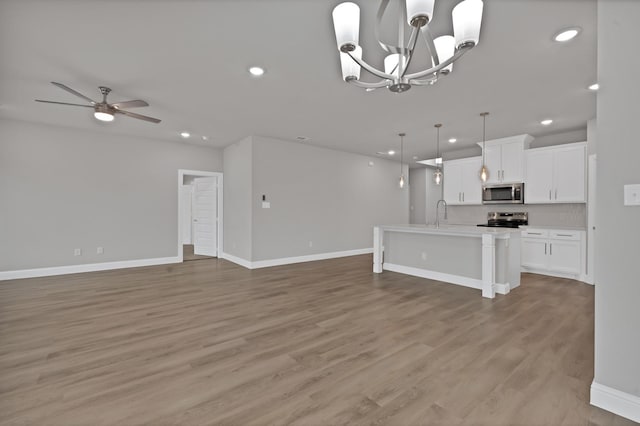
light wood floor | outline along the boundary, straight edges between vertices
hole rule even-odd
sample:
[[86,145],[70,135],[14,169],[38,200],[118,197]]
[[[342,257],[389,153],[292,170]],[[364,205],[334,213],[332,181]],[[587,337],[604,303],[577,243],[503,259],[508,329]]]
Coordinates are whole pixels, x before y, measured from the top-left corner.
[[351,424],[410,425],[623,425],[632,423],[588,404],[593,368],[593,287],[573,281],[525,274],[521,288],[492,300],[482,299],[479,291],[393,273],[371,274],[372,256],[354,257],[249,271],[223,260],[213,259],[174,265],[0,282],[0,425],[198,425],[205,424],[246,425],[288,424],[309,425]]

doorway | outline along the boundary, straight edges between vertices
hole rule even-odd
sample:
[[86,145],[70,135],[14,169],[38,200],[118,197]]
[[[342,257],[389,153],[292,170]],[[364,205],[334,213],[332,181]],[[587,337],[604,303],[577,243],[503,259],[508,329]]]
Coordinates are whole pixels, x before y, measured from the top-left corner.
[[222,223],[223,177],[222,173],[179,169],[178,174],[178,258],[182,261],[208,259],[218,257],[222,249]]

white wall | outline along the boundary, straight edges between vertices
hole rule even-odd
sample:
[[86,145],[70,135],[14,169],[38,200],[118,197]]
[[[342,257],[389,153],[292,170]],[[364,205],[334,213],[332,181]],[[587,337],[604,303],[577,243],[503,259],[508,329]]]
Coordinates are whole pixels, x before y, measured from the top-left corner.
[[[400,164],[386,160],[268,138],[253,136],[252,141],[252,187],[251,210],[252,250],[251,257],[242,257],[247,260],[256,261],[360,249],[372,248],[372,230],[374,225],[385,223],[408,223],[408,188],[400,190],[397,185]],[[271,204],[270,210],[261,208],[263,193]],[[225,186],[231,177],[225,173]],[[225,224],[228,216],[225,199]],[[225,252],[227,238],[225,229]],[[225,171],[227,156],[225,150]]]
[[430,169],[422,167],[420,168],[414,168],[409,170],[410,184],[409,188],[410,208],[410,224],[426,224],[426,191],[427,193],[426,183],[427,173]]
[[[222,168],[222,154],[220,150],[197,146],[35,124],[1,119],[0,125],[0,270],[5,271],[45,267],[176,256],[178,232],[178,168],[220,172]],[[74,248],[82,248],[82,256],[73,256]],[[98,255],[95,250],[99,246],[104,247],[104,254]]]
[[252,173],[252,154],[253,142],[251,136],[229,146],[224,149],[224,164],[223,223],[224,253],[247,260],[251,260],[252,246]]
[[623,206],[623,184],[640,184],[638,128],[640,89],[638,78],[640,74],[640,56],[635,53],[640,35],[640,2],[624,0],[605,0],[598,2],[598,78],[601,88],[597,95],[597,171],[596,230],[597,234],[596,257],[597,282],[595,292],[595,382],[636,397],[636,421],[640,421],[640,384],[640,285],[637,262],[640,255],[640,207]]

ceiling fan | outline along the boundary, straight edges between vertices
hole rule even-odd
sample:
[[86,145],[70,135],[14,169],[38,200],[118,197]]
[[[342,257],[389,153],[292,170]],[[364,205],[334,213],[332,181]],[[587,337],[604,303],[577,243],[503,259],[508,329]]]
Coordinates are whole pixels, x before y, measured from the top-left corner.
[[90,105],[69,103],[36,99],[37,102],[49,103],[74,106],[93,108],[95,118],[101,121],[109,122],[114,120],[114,115],[119,114],[154,123],[159,123],[161,120],[124,110],[123,108],[145,107],[150,104],[142,100],[134,100],[112,103],[107,103],[107,97],[111,90],[109,87],[99,86],[100,91],[103,96],[102,102],[97,102],[63,84],[55,82],[50,83],[89,102]]

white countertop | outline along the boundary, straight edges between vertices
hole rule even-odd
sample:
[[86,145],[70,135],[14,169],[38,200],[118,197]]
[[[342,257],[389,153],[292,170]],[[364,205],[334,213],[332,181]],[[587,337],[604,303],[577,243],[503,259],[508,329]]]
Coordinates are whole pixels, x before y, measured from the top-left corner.
[[510,238],[512,234],[518,234],[521,229],[503,228],[498,228],[480,227],[468,225],[441,225],[438,227],[431,225],[405,224],[407,225],[379,225],[378,227],[384,231],[415,233],[438,235],[443,235],[467,237],[476,237],[480,238],[483,234],[491,234],[499,239]]

